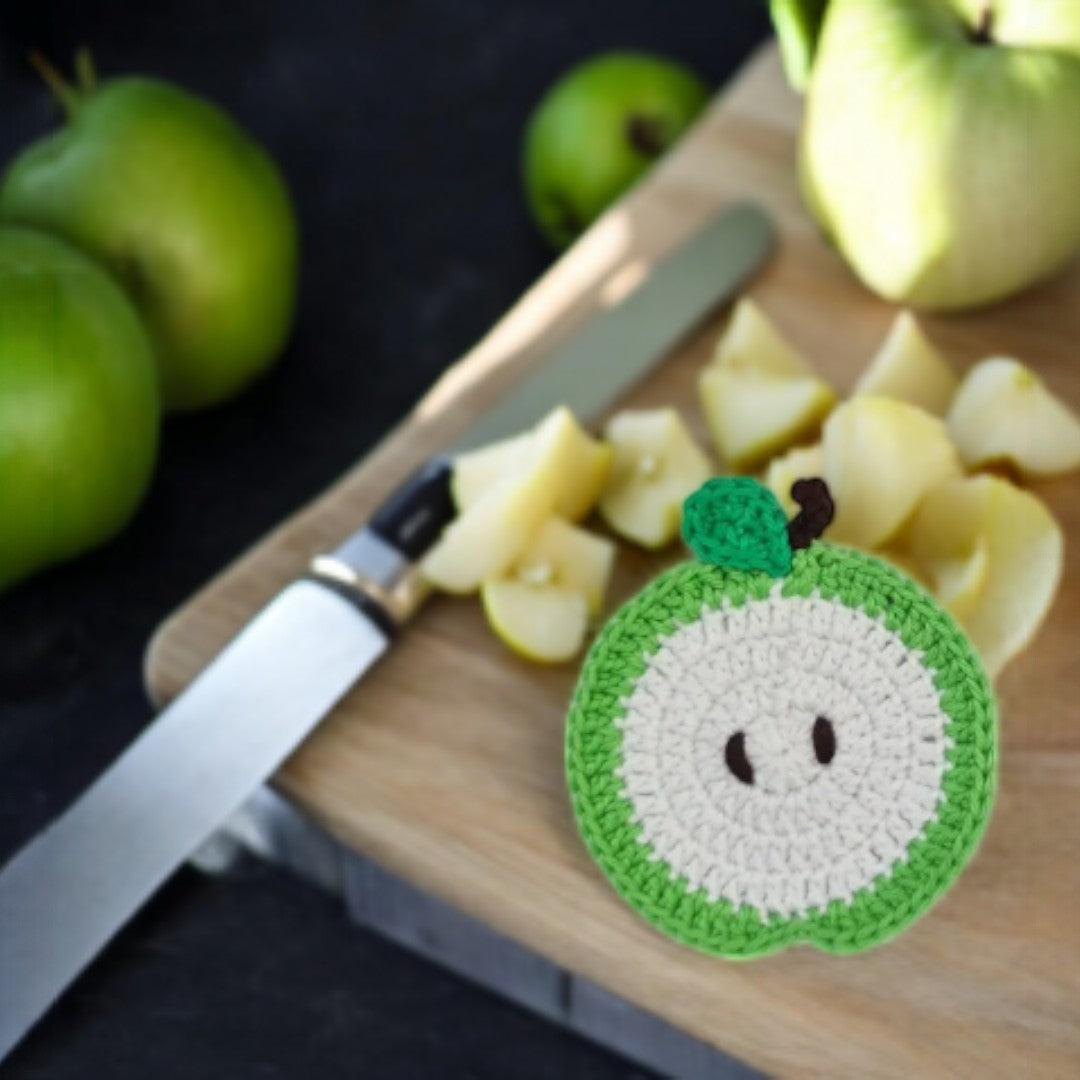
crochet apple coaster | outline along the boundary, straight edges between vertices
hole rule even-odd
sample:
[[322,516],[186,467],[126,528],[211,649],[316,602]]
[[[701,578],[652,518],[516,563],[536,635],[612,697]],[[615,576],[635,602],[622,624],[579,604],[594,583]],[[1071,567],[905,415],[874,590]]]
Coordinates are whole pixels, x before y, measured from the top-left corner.
[[565,766],[576,818],[589,850],[620,895],[649,922],[682,943],[722,956],[745,959],[803,942],[840,954],[877,946],[923,914],[950,885],[973,854],[991,812],[996,776],[996,709],[991,687],[970,643],[945,611],[911,579],[868,555],[815,540],[831,519],[832,504],[821,480],[798,481],[792,493],[803,509],[789,524],[773,494],[746,477],[712,480],[686,501],[683,535],[698,558],[664,572],[613,616],[590,650],[570,709]]

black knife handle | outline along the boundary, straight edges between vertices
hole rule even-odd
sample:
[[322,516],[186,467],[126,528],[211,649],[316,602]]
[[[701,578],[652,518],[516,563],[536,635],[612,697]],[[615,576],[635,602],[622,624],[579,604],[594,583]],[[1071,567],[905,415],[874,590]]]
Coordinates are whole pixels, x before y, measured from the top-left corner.
[[411,562],[416,561],[437,541],[443,530],[457,515],[451,492],[452,463],[448,457],[438,457],[431,460],[419,469],[384,502],[367,524],[369,529]]

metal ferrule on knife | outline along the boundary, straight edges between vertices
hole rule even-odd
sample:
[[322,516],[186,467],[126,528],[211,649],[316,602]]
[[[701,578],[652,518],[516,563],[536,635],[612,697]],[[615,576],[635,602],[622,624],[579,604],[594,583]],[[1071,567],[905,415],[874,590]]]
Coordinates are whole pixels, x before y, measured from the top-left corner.
[[316,556],[311,565],[309,577],[348,596],[389,632],[395,631],[407,622],[423,602],[430,590],[419,569],[418,561],[435,542],[455,513],[450,487],[452,465],[449,459],[441,457],[428,462],[394,493],[365,526],[328,554]]

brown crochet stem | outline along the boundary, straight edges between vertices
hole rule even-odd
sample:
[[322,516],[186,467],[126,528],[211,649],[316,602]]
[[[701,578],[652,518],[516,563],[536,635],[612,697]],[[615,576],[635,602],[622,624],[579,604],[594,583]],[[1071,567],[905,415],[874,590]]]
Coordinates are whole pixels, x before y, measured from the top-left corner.
[[791,487],[791,497],[801,508],[798,514],[789,522],[787,527],[790,546],[793,551],[808,547],[813,540],[821,536],[834,517],[834,505],[827,486],[821,478],[805,478],[797,480]]

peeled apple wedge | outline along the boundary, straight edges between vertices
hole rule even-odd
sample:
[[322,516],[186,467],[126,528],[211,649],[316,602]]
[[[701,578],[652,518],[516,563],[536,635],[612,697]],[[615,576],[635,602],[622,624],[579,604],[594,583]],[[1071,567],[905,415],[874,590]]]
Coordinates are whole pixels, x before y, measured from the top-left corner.
[[458,513],[463,513],[502,480],[513,476],[528,460],[528,451],[535,433],[530,431],[461,454],[454,459],[451,483],[451,493]]
[[1000,477],[981,475],[947,482],[927,494],[905,534],[908,550],[926,573],[935,592],[956,615],[977,648],[989,673],[994,676],[1014,655],[1029,644],[1050,607],[1059,584],[1063,567],[1064,539],[1061,528],[1045,505],[1035,496]]
[[714,473],[707,456],[695,442],[678,413],[672,407],[652,410],[624,411],[611,419],[605,433],[614,453],[611,471],[599,502],[599,513],[615,533],[647,548],[660,548],[675,539],[680,531],[683,501]]
[[778,332],[752,301],[744,298],[736,307],[728,327],[719,341],[713,361],[699,376],[699,393],[710,431],[720,456],[735,470],[746,469],[813,433],[836,400],[833,390]]
[[800,509],[791,496],[791,489],[796,480],[823,476],[824,454],[820,442],[809,446],[794,448],[770,461],[763,478],[763,482],[776,497],[789,517],[794,516]]
[[580,651],[590,618],[600,613],[615,557],[615,544],[553,517],[545,522],[506,576],[485,581],[481,588],[482,603],[492,629],[512,650],[531,660],[553,663],[570,659]]
[[452,495],[459,512],[464,512],[500,481],[513,477],[526,468],[535,443],[556,435],[567,442],[567,470],[560,479],[554,512],[571,521],[583,520],[595,504],[610,467],[612,456],[610,448],[588,435],[568,408],[561,406],[554,410],[532,431],[462,454],[455,459],[452,481]]
[[906,401],[938,416],[945,416],[957,388],[957,377],[946,361],[927,339],[914,316],[907,310],[897,315],[887,336],[855,386],[853,394],[874,394]]
[[1037,476],[1061,473],[1080,467],[1080,416],[1049,391],[1040,378],[1018,360],[996,356],[978,363],[968,372],[955,397],[947,419],[948,430],[965,464],[974,467],[1001,462],[1009,463],[1023,476]]
[[558,587],[571,589],[585,595],[590,615],[598,615],[602,608],[604,595],[610,578],[617,548],[611,540],[574,526],[555,516],[546,520],[511,569],[509,576],[538,588]]
[[439,541],[421,563],[421,572],[435,586],[449,592],[466,593],[476,590],[484,579],[501,575],[523,551],[544,520],[552,514],[579,459],[576,421],[569,423],[561,416],[553,414],[536,429],[518,468],[486,490],[443,533]]
[[899,532],[926,493],[962,473],[959,459],[946,431],[944,422],[915,406],[891,398],[869,395],[848,399],[830,415],[823,428],[824,477],[836,504],[836,515],[828,531],[829,539],[868,549],[879,548]]
[[483,583],[481,596],[486,616],[492,629],[507,646],[524,658],[534,662],[557,663],[568,661],[578,654],[583,644],[588,624],[588,612],[585,597],[580,593],[566,588],[551,588],[540,590],[515,579],[496,579]]

